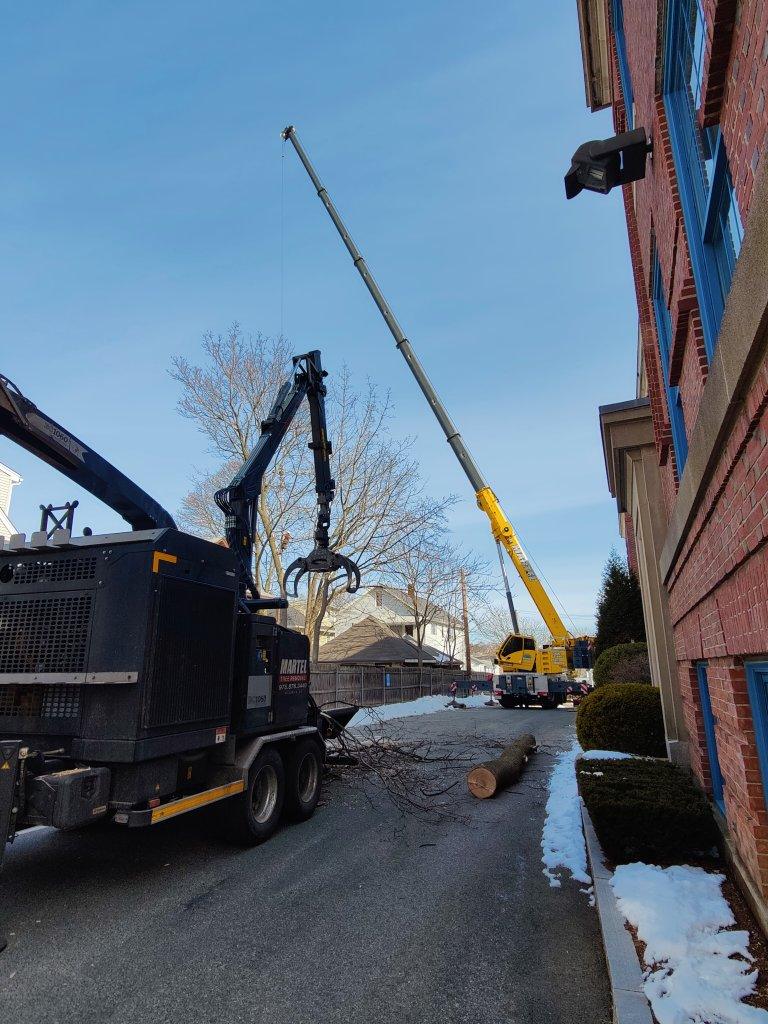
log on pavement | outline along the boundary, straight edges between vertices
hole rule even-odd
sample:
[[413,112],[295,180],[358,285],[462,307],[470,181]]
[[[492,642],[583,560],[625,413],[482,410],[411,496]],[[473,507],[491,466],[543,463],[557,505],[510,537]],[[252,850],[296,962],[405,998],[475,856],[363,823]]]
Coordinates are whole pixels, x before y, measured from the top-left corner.
[[505,748],[499,758],[486,762],[470,770],[467,776],[467,782],[470,793],[479,799],[486,799],[492,797],[518,779],[531,752],[535,749],[536,743],[534,736],[530,734],[522,734],[509,747]]

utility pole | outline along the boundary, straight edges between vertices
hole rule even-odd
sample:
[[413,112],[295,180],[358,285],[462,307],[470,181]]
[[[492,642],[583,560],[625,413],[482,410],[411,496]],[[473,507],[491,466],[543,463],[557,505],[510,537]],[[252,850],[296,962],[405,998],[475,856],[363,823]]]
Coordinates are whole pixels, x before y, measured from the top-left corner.
[[466,673],[468,680],[472,672],[468,613],[466,581],[464,568],[460,569],[460,579],[462,603],[462,611],[465,647],[465,653]]

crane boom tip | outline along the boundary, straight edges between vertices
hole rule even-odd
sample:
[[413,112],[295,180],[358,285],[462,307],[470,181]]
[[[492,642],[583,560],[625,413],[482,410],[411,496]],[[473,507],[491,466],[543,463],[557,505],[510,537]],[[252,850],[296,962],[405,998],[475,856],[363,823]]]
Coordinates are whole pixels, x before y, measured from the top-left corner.
[[288,125],[281,131],[281,138],[286,141],[295,130],[293,125]]

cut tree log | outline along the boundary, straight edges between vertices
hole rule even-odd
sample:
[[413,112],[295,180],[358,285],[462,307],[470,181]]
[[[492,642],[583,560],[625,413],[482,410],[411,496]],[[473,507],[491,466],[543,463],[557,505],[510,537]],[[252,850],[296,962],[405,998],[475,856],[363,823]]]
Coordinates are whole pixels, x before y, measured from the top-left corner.
[[499,757],[472,768],[467,775],[467,782],[470,793],[478,799],[486,799],[492,797],[518,779],[531,753],[535,749],[536,743],[534,736],[530,734],[523,734],[504,750]]

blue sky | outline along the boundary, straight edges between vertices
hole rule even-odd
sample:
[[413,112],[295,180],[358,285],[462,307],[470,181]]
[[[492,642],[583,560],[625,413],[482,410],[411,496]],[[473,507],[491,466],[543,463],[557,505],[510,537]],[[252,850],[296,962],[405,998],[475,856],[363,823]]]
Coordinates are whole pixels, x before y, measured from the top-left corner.
[[[397,413],[395,432],[416,435],[417,455],[431,491],[462,495],[451,524],[461,541],[495,559],[484,517],[291,149],[282,158],[281,127],[292,121],[477,460],[539,564],[581,629],[589,626],[602,564],[618,539],[615,506],[606,489],[596,406],[634,396],[636,320],[620,194],[564,200],[562,177],[578,143],[613,134],[607,111],[593,116],[585,108],[575,0],[473,5],[447,0],[386,5],[167,1],[163,3],[87,3],[18,5],[4,14],[0,170],[2,371],[42,408],[126,472],[174,512],[195,468],[209,464],[204,439],[174,411],[178,391],[167,372],[173,354],[197,357],[201,336],[239,321],[245,330],[276,334],[281,328],[281,178],[284,173],[284,331],[299,351],[320,347],[330,372],[345,362],[361,383],[368,376],[392,391]],[[24,475],[12,508],[18,529],[36,529],[39,503],[83,498],[79,526],[120,527],[119,518],[2,438],[0,458]],[[519,606],[531,607],[518,584]]]

